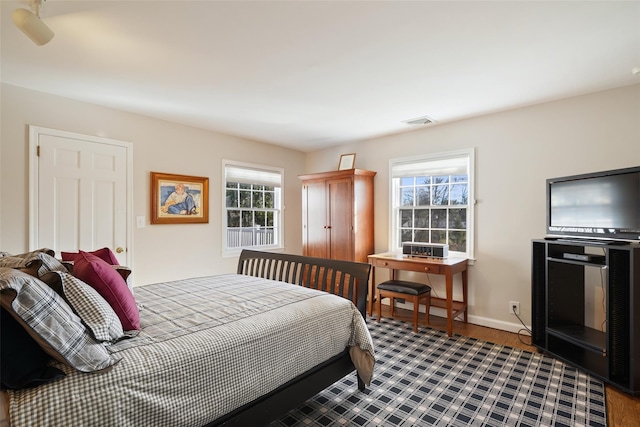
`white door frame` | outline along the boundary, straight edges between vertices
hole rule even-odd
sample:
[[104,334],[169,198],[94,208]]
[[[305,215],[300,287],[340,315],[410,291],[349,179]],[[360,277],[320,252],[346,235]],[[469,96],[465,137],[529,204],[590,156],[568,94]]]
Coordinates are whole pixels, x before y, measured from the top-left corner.
[[126,148],[126,186],[127,190],[126,201],[126,237],[127,241],[126,256],[126,266],[133,268],[133,191],[133,144],[129,142],[53,129],[31,125],[29,125],[29,250],[37,250],[39,232],[37,213],[39,208],[38,203],[38,184],[39,180],[38,171],[38,156],[37,151],[40,135],[48,135],[66,138],[83,140],[91,143],[108,144]]

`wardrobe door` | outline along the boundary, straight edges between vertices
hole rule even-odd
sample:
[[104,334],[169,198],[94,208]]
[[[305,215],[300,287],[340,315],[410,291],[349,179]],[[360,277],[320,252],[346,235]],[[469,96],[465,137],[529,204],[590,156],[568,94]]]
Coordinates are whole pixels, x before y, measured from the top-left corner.
[[329,245],[328,210],[328,198],[325,181],[305,181],[303,185],[303,255],[315,257],[329,258]]
[[329,238],[330,258],[334,259],[354,261],[353,226],[354,217],[353,210],[353,180],[350,176],[345,178],[327,180],[327,185],[329,197]]

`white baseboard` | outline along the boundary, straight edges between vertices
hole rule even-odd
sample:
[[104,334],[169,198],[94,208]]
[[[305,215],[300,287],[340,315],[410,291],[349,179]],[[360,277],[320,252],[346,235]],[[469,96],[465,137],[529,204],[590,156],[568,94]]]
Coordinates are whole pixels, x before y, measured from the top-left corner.
[[[477,316],[473,316],[469,315],[468,318],[469,323],[477,325],[506,331],[516,333],[525,328],[521,323],[517,323],[507,322],[499,320]],[[527,329],[531,330],[531,326],[527,325]]]
[[[472,324],[491,328],[516,333],[524,328],[522,324],[518,322],[517,323],[504,321],[480,316],[468,315],[468,322]],[[445,309],[434,307],[430,307],[430,315],[446,318],[446,313]],[[412,311],[414,306],[410,303],[396,303],[396,307]],[[425,310],[423,304],[420,307],[420,312],[424,313]],[[527,329],[531,330],[531,326],[527,325]],[[384,300],[383,304],[388,305]]]

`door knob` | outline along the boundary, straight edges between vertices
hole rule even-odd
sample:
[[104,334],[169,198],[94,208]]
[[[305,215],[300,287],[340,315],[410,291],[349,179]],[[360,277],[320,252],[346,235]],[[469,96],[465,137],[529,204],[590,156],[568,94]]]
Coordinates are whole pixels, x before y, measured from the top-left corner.
[[117,247],[116,249],[116,253],[120,253],[124,252],[124,249],[121,247]]

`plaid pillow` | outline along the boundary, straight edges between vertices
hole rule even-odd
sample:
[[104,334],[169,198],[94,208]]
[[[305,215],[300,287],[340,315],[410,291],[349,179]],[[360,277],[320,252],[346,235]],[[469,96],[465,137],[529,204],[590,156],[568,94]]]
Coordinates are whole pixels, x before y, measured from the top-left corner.
[[21,271],[9,268],[0,268],[0,304],[12,314],[25,328],[46,352],[57,360],[67,364],[82,372],[90,372],[106,368],[117,362],[109,353],[105,345],[98,342],[90,336],[79,318],[64,300],[43,282]]
[[10,255],[0,257],[0,268],[4,267],[9,268],[26,268],[27,261],[23,258]]
[[117,315],[105,299],[94,289],[79,279],[67,273],[56,271],[44,274],[41,279],[65,299],[75,312],[82,320],[94,337],[99,341],[112,341],[120,339],[124,336],[122,325]]
[[0,267],[19,268],[23,268],[32,267],[38,264],[37,271],[39,277],[50,271],[57,271],[68,272],[67,268],[58,260],[44,251],[40,250],[24,254],[13,256],[0,257]]

